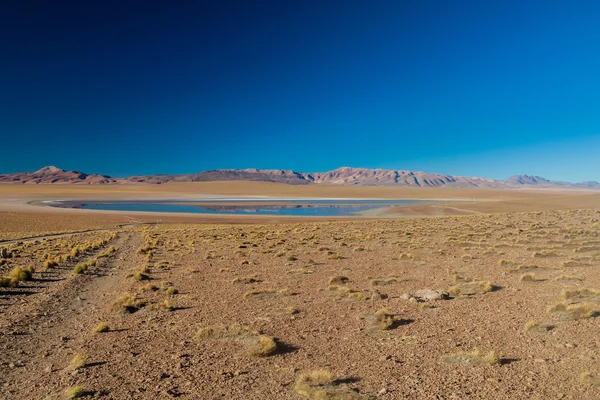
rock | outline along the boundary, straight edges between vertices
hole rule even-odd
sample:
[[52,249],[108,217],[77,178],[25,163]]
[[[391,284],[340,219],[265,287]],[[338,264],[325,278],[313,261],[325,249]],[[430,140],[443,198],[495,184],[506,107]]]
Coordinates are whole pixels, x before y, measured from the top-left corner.
[[11,258],[12,254],[11,253],[7,248],[1,248],[0,251],[0,258],[4,259]]
[[416,298],[422,300],[442,300],[447,298],[448,294],[442,291],[435,290],[429,289],[420,289],[422,290],[418,290],[412,295]]
[[403,294],[398,297],[401,300],[410,300],[410,299],[412,296],[410,294],[406,293]]
[[388,295],[380,292],[376,290],[374,290],[371,297],[371,300],[380,300],[387,299],[388,297]]
[[388,389],[387,388],[383,388],[378,392],[378,396],[384,395],[384,394],[388,393]]

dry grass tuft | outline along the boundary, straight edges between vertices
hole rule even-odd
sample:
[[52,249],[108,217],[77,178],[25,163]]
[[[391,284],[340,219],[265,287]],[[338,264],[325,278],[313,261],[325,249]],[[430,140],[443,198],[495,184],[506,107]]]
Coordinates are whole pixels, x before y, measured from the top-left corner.
[[600,290],[585,288],[578,289],[570,290],[564,289],[562,290],[560,296],[563,300],[567,300],[574,299],[585,301],[596,302],[596,303],[600,302]]
[[460,284],[453,286],[448,289],[449,294],[453,296],[465,296],[479,294],[483,294],[489,292],[493,290],[493,284],[489,281],[473,281],[469,282],[461,283]]
[[139,281],[150,280],[150,276],[142,272],[138,272],[134,274],[133,273],[133,278],[137,281]]
[[18,281],[17,281],[13,278],[5,276],[0,276],[0,287],[13,287],[17,285],[18,283]]
[[[361,300],[367,300],[363,293],[357,290],[354,290],[344,286],[335,285],[331,285],[326,289],[330,292],[335,294],[338,299],[350,301]],[[318,290],[322,291],[323,289]]]
[[329,278],[328,283],[328,285],[339,285],[344,284],[350,279],[345,276],[339,275],[335,276],[333,276]]
[[174,295],[179,293],[177,288],[170,286],[165,291],[166,294],[170,295]]
[[319,369],[302,373],[297,377],[294,388],[296,393],[310,400],[362,400],[367,398],[354,391],[347,387],[339,385],[330,371],[325,369]]
[[133,313],[139,309],[143,304],[138,302],[135,296],[131,293],[125,292],[118,296],[113,303],[113,307],[116,311],[124,313]]
[[574,276],[566,275],[561,275],[557,277],[552,279],[552,282],[557,283],[564,283],[568,282],[581,281],[582,279],[578,277]]
[[443,356],[440,358],[440,362],[445,364],[456,365],[466,365],[470,366],[489,365],[497,365],[500,360],[496,355],[494,351],[491,351],[487,353],[484,353],[478,350],[475,350],[471,352],[460,352]]
[[278,296],[288,296],[292,293],[287,289],[282,289],[278,290],[274,289],[257,289],[248,291],[243,295],[243,299],[256,298],[260,298]]
[[558,253],[553,251],[536,251],[538,252],[534,252],[532,256],[535,258],[540,258],[555,257],[559,257],[562,255]]
[[74,371],[82,368],[86,365],[86,361],[85,357],[80,354],[76,354],[71,360],[68,367],[69,370]]
[[239,277],[235,278],[232,282],[234,284],[249,284],[258,282],[258,281],[255,277],[247,276],[245,277]]
[[85,388],[82,386],[73,386],[71,387],[66,389],[65,392],[65,398],[69,400],[83,397],[86,393]]
[[596,312],[592,305],[583,303],[584,304],[567,305],[563,303],[558,303],[548,308],[548,313],[562,320],[574,320],[590,318],[595,316]]
[[375,319],[375,325],[378,329],[383,330],[388,330],[392,328],[397,321],[397,319],[395,315],[389,312],[386,308],[379,309],[374,315]]
[[533,321],[530,321],[525,324],[525,330],[528,331],[543,333],[546,333],[550,331],[554,328],[554,325],[548,324],[544,324]]
[[109,331],[109,328],[107,324],[103,322],[101,322],[96,326],[92,332],[97,334],[98,333],[104,333]]
[[272,337],[265,335],[246,327],[238,325],[230,325],[232,326],[221,327],[211,326],[198,329],[193,338],[198,341],[204,341],[209,339],[241,342],[247,346],[247,355],[254,357],[264,357],[272,355],[276,353],[278,349],[277,341]]
[[35,271],[33,267],[29,266],[27,267],[16,267],[12,269],[9,273],[9,277],[15,282],[28,281],[32,280],[33,275],[34,271]]
[[533,273],[525,273],[520,276],[520,281],[523,282],[536,282],[537,280],[536,275]]
[[383,286],[392,284],[400,282],[400,281],[397,277],[393,276],[389,277],[383,277],[371,278],[369,281],[371,286]]

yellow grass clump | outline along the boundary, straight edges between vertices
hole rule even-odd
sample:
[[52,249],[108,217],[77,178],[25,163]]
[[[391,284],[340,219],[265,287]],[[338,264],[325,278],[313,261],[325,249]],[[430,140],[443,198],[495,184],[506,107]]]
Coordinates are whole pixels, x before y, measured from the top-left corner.
[[243,299],[256,298],[268,297],[275,296],[288,296],[292,293],[287,289],[278,289],[280,290],[272,289],[258,289],[256,290],[252,290],[248,291],[243,295]]
[[30,266],[26,267],[16,267],[12,269],[9,273],[9,277],[16,282],[24,281],[28,281],[32,280],[33,275],[34,271],[34,268]]
[[557,303],[549,308],[548,311],[549,314],[563,320],[571,320],[586,319],[595,316],[596,311],[592,305],[583,303],[581,304],[568,305],[563,303]]
[[562,290],[560,296],[564,300],[568,300],[575,299],[585,301],[596,302],[600,302],[600,290],[585,288],[581,288],[579,289],[570,290],[564,289]]
[[535,321],[530,321],[525,324],[525,330],[528,331],[544,333],[551,331],[554,327],[553,325],[549,324],[545,324],[539,323]]
[[101,322],[94,328],[93,333],[104,333],[109,331],[109,328],[107,324],[103,322]]
[[479,294],[483,294],[489,292],[493,290],[493,284],[489,281],[473,281],[469,282],[461,283],[460,284],[453,286],[448,289],[449,294],[456,296],[461,296]]
[[194,336],[195,340],[202,342],[210,339],[215,340],[220,340],[240,342],[246,346],[246,354],[253,357],[265,357],[275,354],[278,350],[278,345],[276,340],[272,337],[246,327],[238,325],[233,325],[229,326],[210,326],[201,328],[197,330]]
[[80,369],[84,367],[86,363],[86,361],[85,357],[79,354],[76,354],[71,360],[69,364],[68,369],[74,371]]
[[297,377],[294,388],[296,393],[310,400],[363,400],[367,398],[354,391],[347,387],[338,384],[333,374],[328,369],[320,369],[302,373]]
[[328,283],[328,285],[338,285],[345,284],[349,279],[345,276],[340,275],[336,275],[329,278]]
[[536,282],[537,280],[536,275],[533,273],[525,273],[520,276],[520,281],[523,282]]
[[394,276],[389,276],[391,277],[383,277],[371,278],[369,281],[371,286],[381,286],[393,284],[399,282],[398,278]]
[[73,386],[66,389],[65,392],[66,399],[70,400],[83,397],[86,393],[85,388],[82,386]]
[[143,304],[137,302],[136,297],[130,293],[126,292],[118,296],[113,303],[113,307],[116,311],[126,313],[132,313],[138,310]]

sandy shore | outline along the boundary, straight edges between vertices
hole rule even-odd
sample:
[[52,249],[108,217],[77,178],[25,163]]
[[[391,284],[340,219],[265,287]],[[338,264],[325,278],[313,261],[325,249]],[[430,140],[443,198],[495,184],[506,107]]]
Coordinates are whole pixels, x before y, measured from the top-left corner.
[[[261,224],[378,218],[419,217],[486,213],[535,211],[569,209],[600,208],[600,192],[592,191],[451,189],[447,188],[413,188],[334,186],[299,186],[260,182],[202,182],[158,185],[28,185],[0,184],[0,236],[5,239],[34,234],[38,232],[60,232],[72,230],[102,228],[127,223],[186,223],[221,224]],[[178,213],[127,212],[50,207],[41,205],[44,201],[57,200],[89,201],[94,200],[114,201],[119,200],[161,200],[192,201],[202,199],[229,199],[228,204],[235,204],[235,198],[312,199],[318,198],[341,199],[396,199],[437,200],[431,203],[408,204],[403,206],[378,208],[346,217],[324,217],[202,214]]]

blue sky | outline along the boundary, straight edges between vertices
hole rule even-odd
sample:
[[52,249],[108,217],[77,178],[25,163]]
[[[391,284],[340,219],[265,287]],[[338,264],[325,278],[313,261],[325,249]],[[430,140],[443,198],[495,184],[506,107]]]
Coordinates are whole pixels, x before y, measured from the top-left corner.
[[215,2],[166,1],[162,2],[113,1],[5,2],[0,6],[0,135],[3,152],[0,158],[0,173],[33,170],[51,164],[64,168],[119,176],[158,173],[182,173],[221,168],[276,168],[323,172],[341,166],[408,169],[501,179],[519,173],[535,174],[558,180],[600,180],[600,45],[600,1],[365,1],[346,0],[224,1]]

